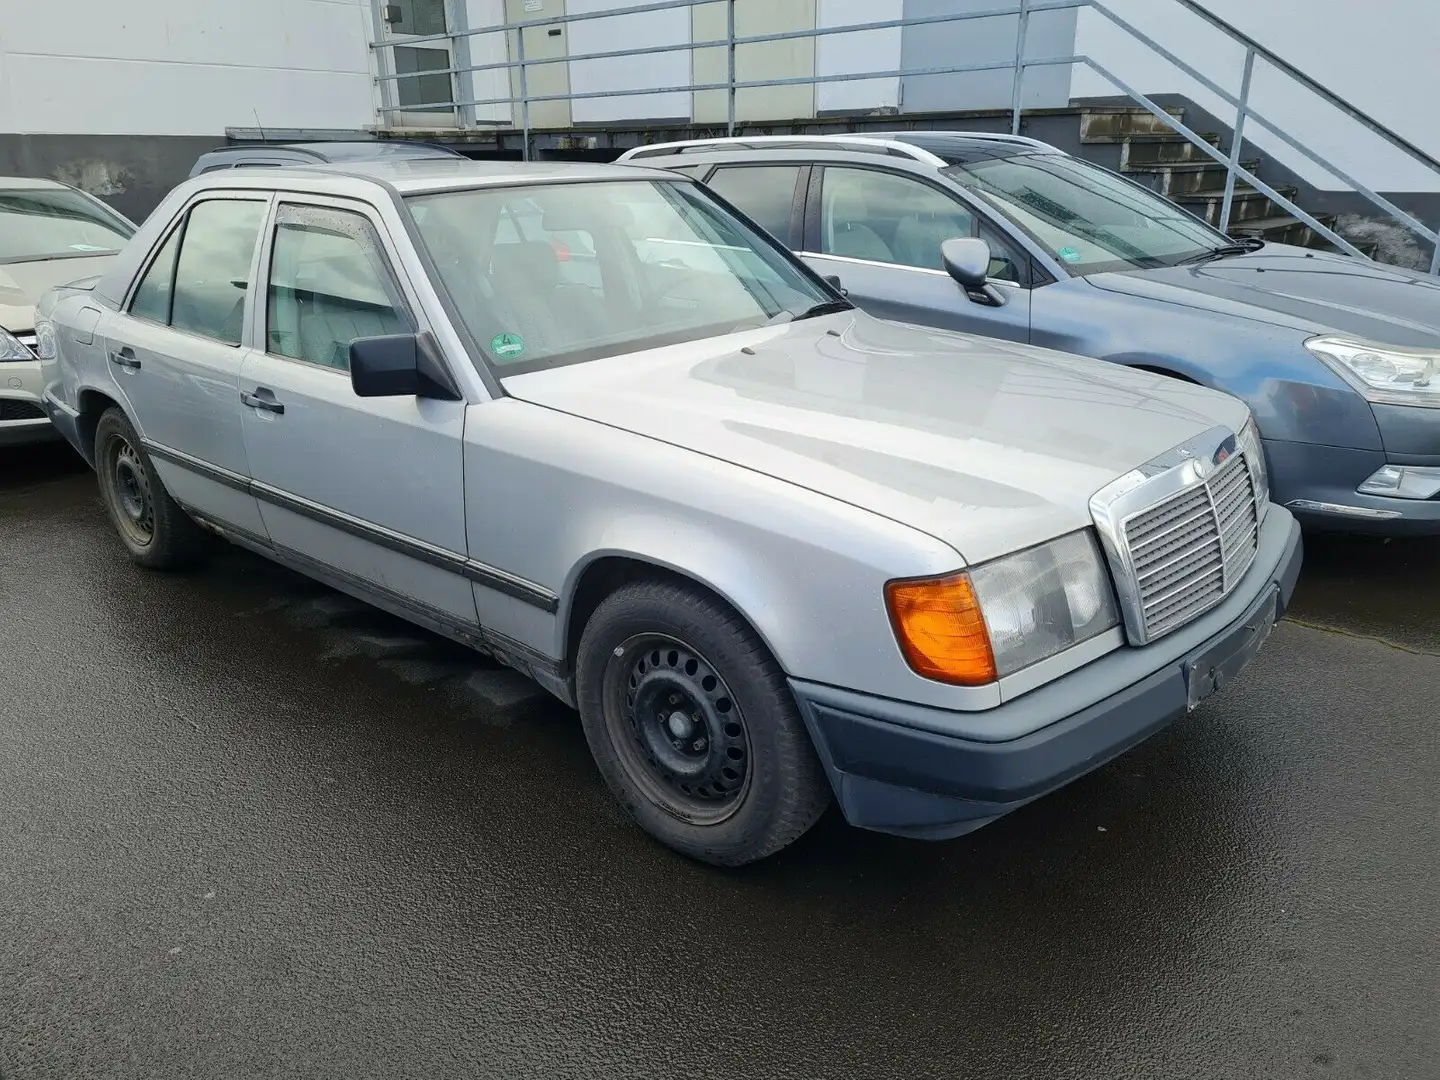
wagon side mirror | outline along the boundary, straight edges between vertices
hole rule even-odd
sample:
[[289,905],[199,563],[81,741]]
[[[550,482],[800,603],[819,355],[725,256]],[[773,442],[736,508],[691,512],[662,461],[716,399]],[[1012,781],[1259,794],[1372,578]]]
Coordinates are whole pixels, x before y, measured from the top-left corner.
[[945,269],[956,282],[961,285],[970,301],[981,305],[996,307],[1003,306],[1006,301],[1005,296],[988,281],[988,272],[993,258],[988,244],[984,239],[973,237],[947,239],[941,246],[942,263]]

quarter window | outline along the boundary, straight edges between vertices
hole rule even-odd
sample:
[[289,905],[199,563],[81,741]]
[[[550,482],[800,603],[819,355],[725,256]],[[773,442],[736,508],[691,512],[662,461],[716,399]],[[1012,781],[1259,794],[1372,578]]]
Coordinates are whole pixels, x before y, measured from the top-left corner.
[[413,324],[405,314],[375,231],[365,216],[353,212],[283,204],[278,211],[267,294],[267,352],[347,372],[350,345],[355,339],[413,332]]
[[242,200],[214,200],[199,203],[191,209],[182,237],[175,273],[170,325],[232,346],[241,343],[245,302],[255,248],[266,211],[265,202]]
[[132,315],[164,325],[169,323],[171,297],[173,288],[176,257],[179,247],[181,228],[175,228],[149,268],[132,298],[130,309]]
[[794,196],[800,170],[798,166],[721,167],[708,183],[710,187],[782,242],[788,242]]

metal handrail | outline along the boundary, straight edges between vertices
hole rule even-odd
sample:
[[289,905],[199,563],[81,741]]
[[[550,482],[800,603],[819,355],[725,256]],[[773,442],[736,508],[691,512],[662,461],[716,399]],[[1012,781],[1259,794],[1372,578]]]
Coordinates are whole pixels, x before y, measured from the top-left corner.
[[[1227,170],[1220,228],[1229,228],[1237,180],[1243,180],[1342,250],[1364,258],[1359,249],[1240,165],[1247,124],[1259,124],[1278,140],[1347,185],[1394,220],[1435,246],[1430,273],[1440,272],[1440,234],[1268,120],[1250,104],[1255,61],[1262,59],[1337,110],[1439,175],[1439,161],[1194,0],[1173,1],[1245,48],[1241,90],[1238,97],[1107,7],[1103,0],[1020,0],[993,8],[755,35],[737,35],[735,25],[736,0],[718,0],[725,4],[726,36],[722,39],[547,57],[525,57],[525,30],[712,4],[717,0],[659,0],[625,7],[546,17],[470,29],[372,42],[381,114],[454,111],[459,124],[463,110],[484,106],[520,105],[523,157],[531,152],[530,105],[541,102],[713,91],[727,93],[726,137],[736,134],[736,92],[742,89],[1004,70],[1012,70],[1011,135],[987,137],[1038,142],[1021,136],[1023,75],[1031,68],[1078,64],[1088,67]],[[832,35],[1018,16],[1014,59],[1000,62],[744,81],[736,79],[736,49],[743,45],[826,37]],[[1031,16],[1038,12],[1091,8],[1237,110],[1229,153],[1220,151],[1171,114],[1087,55],[1029,58],[1025,54]],[[529,69],[554,64],[720,48],[726,49],[726,76],[724,82],[544,95],[529,94]],[[403,73],[394,72],[391,49],[498,33],[514,34],[514,60]],[[451,102],[404,106],[394,102],[394,86],[404,80],[518,69],[519,96],[463,100],[452,80]],[[809,142],[832,135],[749,137],[747,143],[766,138]],[[713,140],[685,140],[675,145],[713,144]]]

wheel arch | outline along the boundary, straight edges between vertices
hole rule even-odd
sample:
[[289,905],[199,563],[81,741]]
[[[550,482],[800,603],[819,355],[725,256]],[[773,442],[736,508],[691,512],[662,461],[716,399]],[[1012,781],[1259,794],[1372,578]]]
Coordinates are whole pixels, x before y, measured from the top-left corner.
[[91,388],[84,388],[78,392],[76,401],[79,411],[76,423],[77,434],[81,443],[80,450],[90,465],[95,466],[94,441],[97,427],[100,419],[109,408],[119,408],[129,419],[129,414],[124,405],[114,397],[102,390]]
[[759,639],[777,662],[783,663],[774,643],[764,630],[727,591],[690,570],[661,559],[631,551],[608,550],[594,553],[575,571],[573,583],[562,597],[557,616],[563,628],[563,663],[569,678],[573,680],[575,660],[581,635],[590,618],[605,599],[627,584],[638,581],[666,581],[696,590],[734,613]]
[[1104,356],[1105,360],[1150,373],[1175,379],[1196,385],[1217,389],[1212,378],[1206,378],[1207,373],[1196,366],[1176,357],[1156,354],[1141,353]]

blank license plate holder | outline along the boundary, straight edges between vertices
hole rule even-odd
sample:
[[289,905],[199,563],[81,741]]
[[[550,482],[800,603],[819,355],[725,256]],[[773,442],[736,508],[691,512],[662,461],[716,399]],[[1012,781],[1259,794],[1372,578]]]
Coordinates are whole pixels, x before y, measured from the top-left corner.
[[1184,668],[1187,691],[1187,712],[1193,712],[1200,703],[1229,684],[1254,657],[1268,638],[1278,618],[1279,587],[1273,585],[1248,613],[1241,626],[1215,645],[1186,661]]

